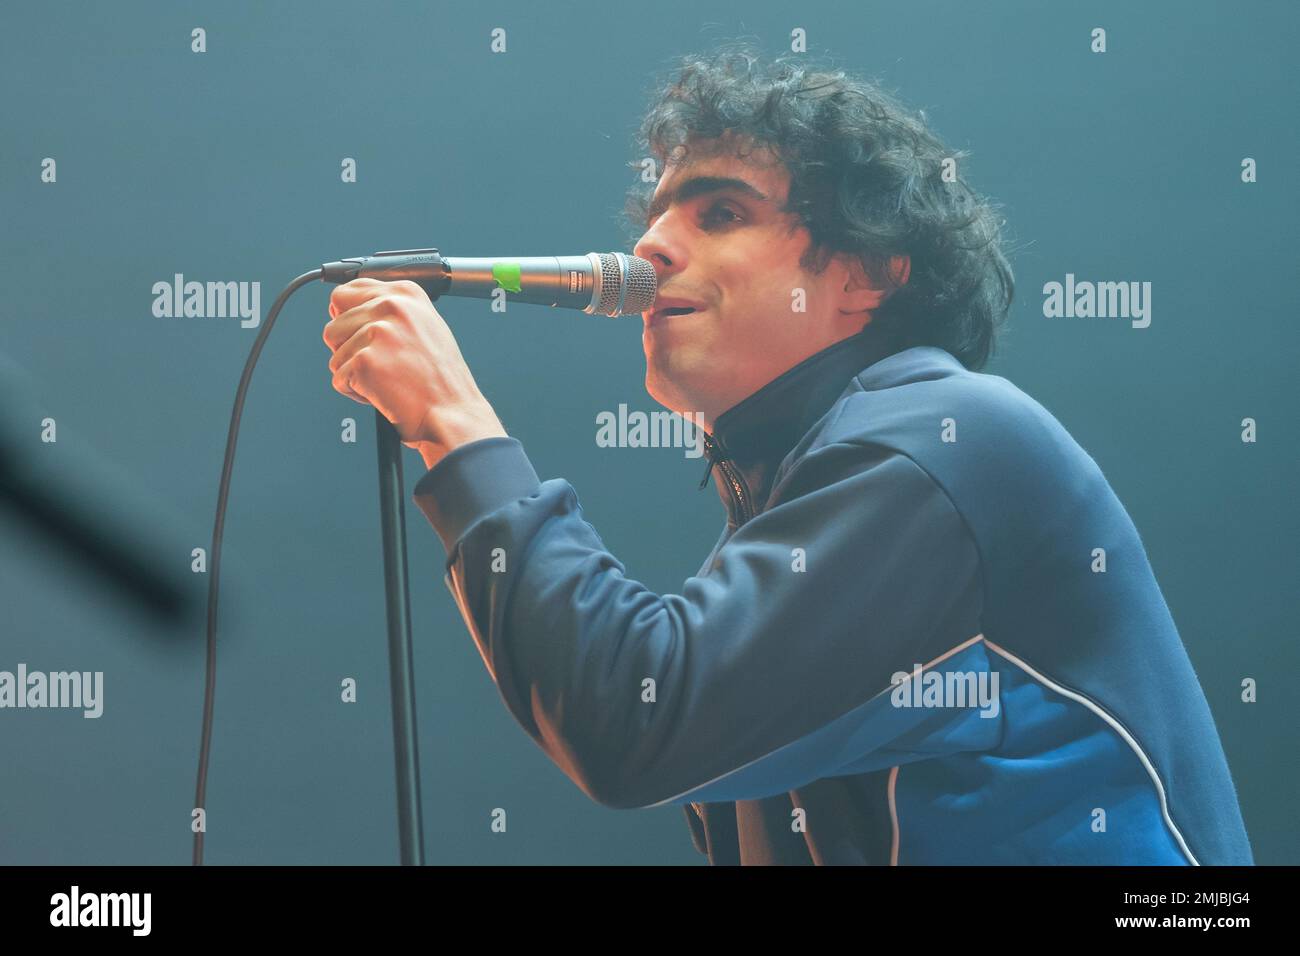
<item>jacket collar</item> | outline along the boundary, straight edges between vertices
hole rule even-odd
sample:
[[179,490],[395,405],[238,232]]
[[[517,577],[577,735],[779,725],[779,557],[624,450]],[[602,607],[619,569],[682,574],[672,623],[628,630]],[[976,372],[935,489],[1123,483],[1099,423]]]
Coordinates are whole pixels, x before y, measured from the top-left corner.
[[772,478],[786,456],[836,401],[857,373],[897,351],[897,335],[870,322],[862,331],[840,341],[803,360],[716,418],[712,431],[703,434],[709,465],[699,486],[702,490],[711,474],[721,499],[728,510],[729,523],[739,526],[757,513],[771,491]]

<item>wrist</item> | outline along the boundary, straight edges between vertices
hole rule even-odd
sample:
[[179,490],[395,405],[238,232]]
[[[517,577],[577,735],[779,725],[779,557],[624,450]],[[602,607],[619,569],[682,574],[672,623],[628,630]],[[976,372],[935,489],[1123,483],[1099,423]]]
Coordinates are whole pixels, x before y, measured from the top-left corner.
[[445,457],[458,447],[489,437],[508,437],[504,427],[489,404],[484,400],[473,408],[431,408],[422,424],[425,437],[410,444],[421,454],[427,469],[431,469]]

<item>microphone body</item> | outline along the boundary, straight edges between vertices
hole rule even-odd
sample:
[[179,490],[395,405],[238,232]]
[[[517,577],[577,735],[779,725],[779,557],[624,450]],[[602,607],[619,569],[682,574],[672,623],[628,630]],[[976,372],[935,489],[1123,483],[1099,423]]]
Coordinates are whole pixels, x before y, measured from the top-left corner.
[[620,253],[592,253],[576,256],[507,258],[477,257],[442,257],[436,248],[379,252],[371,256],[336,261],[322,265],[322,281],[338,284],[365,277],[388,281],[408,280],[418,283],[434,300],[446,296],[488,299],[502,288],[513,301],[581,310],[586,313],[613,316],[639,314],[652,308],[657,288],[657,277],[649,261]]

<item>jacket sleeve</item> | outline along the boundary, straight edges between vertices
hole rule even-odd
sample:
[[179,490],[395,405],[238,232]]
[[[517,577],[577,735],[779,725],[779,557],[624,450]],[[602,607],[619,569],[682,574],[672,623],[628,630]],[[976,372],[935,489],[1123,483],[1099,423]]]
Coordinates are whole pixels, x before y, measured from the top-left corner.
[[907,457],[870,443],[835,443],[805,456],[780,480],[767,509],[739,528],[716,553],[707,573],[686,579],[680,594],[658,594],[632,579],[584,518],[574,488],[560,478],[541,482],[516,438],[488,438],[457,448],[420,479],[412,496],[447,546],[447,584],[508,709],[543,751],[594,801],[616,808],[762,798],[847,770],[887,742],[873,725],[868,702],[891,689],[891,675],[925,662],[920,648],[954,646],[978,633],[981,593],[978,552],[960,515],[934,480]]

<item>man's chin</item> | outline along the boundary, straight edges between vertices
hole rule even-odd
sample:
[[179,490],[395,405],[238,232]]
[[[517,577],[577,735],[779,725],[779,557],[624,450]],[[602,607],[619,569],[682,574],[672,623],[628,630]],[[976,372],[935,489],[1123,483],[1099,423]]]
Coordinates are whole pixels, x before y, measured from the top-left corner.
[[646,390],[654,400],[664,408],[682,415],[692,415],[701,411],[698,400],[698,392],[686,386],[679,369],[667,372],[648,362],[645,383]]

